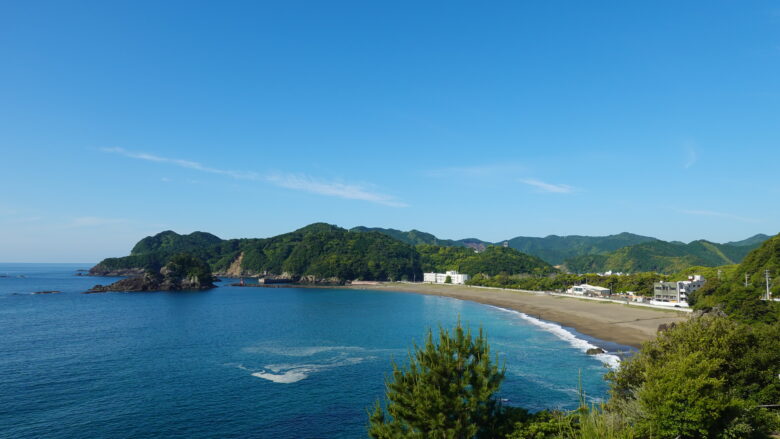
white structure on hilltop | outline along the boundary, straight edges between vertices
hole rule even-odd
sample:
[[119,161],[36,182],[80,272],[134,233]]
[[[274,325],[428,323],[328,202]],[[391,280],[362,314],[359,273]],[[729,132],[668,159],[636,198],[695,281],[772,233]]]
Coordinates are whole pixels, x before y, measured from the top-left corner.
[[469,275],[465,274],[461,274],[454,270],[452,271],[448,271],[445,273],[424,273],[424,277],[423,282],[430,283],[435,283],[442,284],[446,283],[447,277],[449,277],[452,284],[465,284],[466,281],[469,280]]
[[687,281],[667,282],[654,282],[653,299],[650,304],[672,306],[687,307],[689,294],[697,290],[703,286],[705,281],[704,277],[700,275],[694,275],[688,277]]
[[611,289],[587,284],[582,284],[580,285],[573,286],[567,290],[568,294],[580,295],[591,296],[609,296],[611,293]]

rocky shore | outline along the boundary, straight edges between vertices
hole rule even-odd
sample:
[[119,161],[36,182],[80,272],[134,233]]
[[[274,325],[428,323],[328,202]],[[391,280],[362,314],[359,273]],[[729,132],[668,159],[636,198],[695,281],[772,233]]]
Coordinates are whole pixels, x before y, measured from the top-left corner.
[[205,290],[217,287],[213,283],[215,279],[206,263],[199,259],[188,255],[180,255],[173,258],[157,272],[150,270],[145,270],[140,273],[113,283],[109,285],[96,285],[85,293],[120,292],[182,291]]

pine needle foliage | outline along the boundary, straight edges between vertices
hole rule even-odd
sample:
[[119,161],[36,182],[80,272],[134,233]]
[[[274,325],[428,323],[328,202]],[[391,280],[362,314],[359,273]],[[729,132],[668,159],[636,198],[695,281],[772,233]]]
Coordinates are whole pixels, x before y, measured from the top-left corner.
[[476,337],[459,322],[451,333],[440,326],[437,343],[431,330],[427,333],[425,345],[421,347],[416,345],[409,355],[408,365],[401,367],[394,363],[392,379],[387,379],[385,409],[378,400],[369,419],[369,437],[376,439],[456,439],[493,438],[501,436],[502,407],[496,395],[505,374],[505,366],[499,367],[497,358],[493,362],[487,339],[481,327]]

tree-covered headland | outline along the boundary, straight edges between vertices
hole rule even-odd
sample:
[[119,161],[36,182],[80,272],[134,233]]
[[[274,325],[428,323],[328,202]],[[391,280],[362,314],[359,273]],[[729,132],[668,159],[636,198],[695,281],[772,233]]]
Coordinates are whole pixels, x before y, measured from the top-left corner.
[[284,276],[292,278],[328,279],[338,282],[354,280],[407,281],[422,280],[422,271],[437,271],[456,270],[470,274],[484,273],[491,276],[499,273],[547,275],[558,271],[538,258],[521,253],[514,249],[491,246],[480,253],[466,247],[453,247],[424,244],[414,245],[403,242],[382,233],[371,231],[351,231],[328,224],[316,223],[292,232],[265,239],[239,239],[223,240],[211,234],[199,232],[183,235],[168,231],[145,238],[135,245],[129,256],[103,260],[91,270],[93,274],[106,274],[132,269],[157,271],[175,255],[186,252],[205,261],[215,273],[239,276]]

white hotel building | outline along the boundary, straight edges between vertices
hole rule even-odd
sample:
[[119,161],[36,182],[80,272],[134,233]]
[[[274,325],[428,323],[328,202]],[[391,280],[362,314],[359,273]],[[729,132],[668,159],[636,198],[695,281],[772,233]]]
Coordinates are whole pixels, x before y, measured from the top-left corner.
[[424,273],[423,282],[428,283],[433,283],[444,284],[449,275],[452,284],[464,284],[469,279],[469,275],[465,274],[461,274],[456,271],[448,271],[445,273]]

